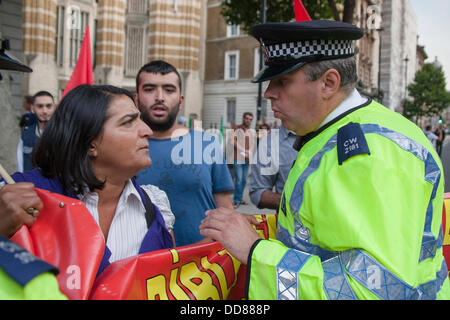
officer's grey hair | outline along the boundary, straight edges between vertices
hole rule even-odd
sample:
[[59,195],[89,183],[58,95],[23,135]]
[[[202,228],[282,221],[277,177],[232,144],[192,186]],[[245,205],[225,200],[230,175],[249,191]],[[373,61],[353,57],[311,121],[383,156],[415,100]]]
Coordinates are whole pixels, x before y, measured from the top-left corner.
[[321,77],[327,70],[332,69],[336,69],[339,73],[341,77],[341,81],[340,88],[346,92],[350,92],[356,85],[358,79],[357,75],[356,66],[356,61],[354,56],[349,58],[331,60],[327,60],[309,63],[306,64],[302,67],[305,73],[308,81],[315,81]]

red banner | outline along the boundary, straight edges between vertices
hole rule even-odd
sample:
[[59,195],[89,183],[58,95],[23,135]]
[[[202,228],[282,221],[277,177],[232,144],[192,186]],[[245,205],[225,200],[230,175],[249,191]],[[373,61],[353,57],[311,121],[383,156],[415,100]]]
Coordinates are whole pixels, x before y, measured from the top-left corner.
[[442,220],[443,230],[443,254],[447,264],[447,267],[449,271],[449,277],[450,275],[450,193],[445,193],[444,196],[443,216]]
[[[96,274],[103,255],[105,244],[100,229],[82,202],[77,200],[43,190],[35,189],[45,205],[32,228],[22,227],[11,239],[38,257],[57,267],[61,271],[57,277],[61,291],[70,299],[149,299],[153,300],[180,299],[244,299],[246,268],[232,256],[217,242],[181,247],[142,254],[115,262],[108,266],[96,280]],[[276,215],[256,216],[261,223],[257,228],[260,237],[267,238],[276,238]]]
[[[205,300],[209,299],[216,300],[221,300],[225,299],[234,300],[245,298],[246,266],[242,264],[232,256],[216,241],[204,244],[187,246],[169,250],[162,250],[141,255],[112,263],[95,282],[90,299],[119,299],[174,300],[183,300],[192,299]],[[276,238],[276,215],[270,215],[256,217],[261,222],[257,230],[262,238]]]

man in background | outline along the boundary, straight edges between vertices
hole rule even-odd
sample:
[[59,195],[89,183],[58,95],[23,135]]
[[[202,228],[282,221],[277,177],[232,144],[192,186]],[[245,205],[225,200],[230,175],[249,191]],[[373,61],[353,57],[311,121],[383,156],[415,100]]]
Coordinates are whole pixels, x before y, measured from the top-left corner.
[[[249,188],[249,193],[252,203],[259,208],[278,209],[280,203],[282,191],[290,170],[296,158],[298,152],[293,148],[297,135],[291,131],[287,130],[283,125],[278,128],[272,129],[268,136],[262,139],[267,139],[267,152],[262,153],[271,159],[269,163],[263,163],[259,157],[259,151],[257,161],[251,165],[251,174]],[[277,142],[279,146],[273,146],[272,142]],[[264,144],[260,143],[258,149],[262,148]],[[278,140],[272,141],[272,137]]]
[[21,172],[33,169],[33,166],[31,160],[32,152],[35,145],[39,139],[46,125],[56,109],[56,105],[52,94],[46,91],[40,91],[33,96],[32,101],[31,112],[36,116],[37,120],[30,125],[24,127],[20,138],[17,150],[17,163],[18,171]]
[[[232,208],[230,193],[233,189],[233,183],[224,158],[219,142],[212,136],[202,131],[187,128],[175,120],[184,102],[184,97],[181,93],[181,78],[175,67],[164,61],[152,61],[141,68],[137,75],[135,100],[141,112],[143,120],[149,125],[153,132],[149,140],[149,150],[152,163],[150,167],[142,171],[136,178],[140,185],[153,184],[167,193],[172,211],[175,215],[174,234],[177,247],[210,240],[200,235],[199,226],[207,210],[222,207]],[[210,159],[204,156],[209,154],[208,150],[216,150]]]
[[23,131],[24,127],[33,125],[37,120],[36,116],[31,110],[31,109],[33,102],[33,97],[29,95],[25,95],[23,103],[23,107],[26,112],[21,116],[19,123],[19,127],[21,128],[21,132]]
[[250,162],[255,146],[255,141],[256,137],[250,128],[253,118],[253,114],[250,112],[244,112],[241,125],[236,128],[231,138],[233,142],[233,151],[234,159],[233,166],[235,187],[233,201],[234,208],[238,208],[240,204],[247,204],[242,200],[244,191],[247,181],[248,173]]

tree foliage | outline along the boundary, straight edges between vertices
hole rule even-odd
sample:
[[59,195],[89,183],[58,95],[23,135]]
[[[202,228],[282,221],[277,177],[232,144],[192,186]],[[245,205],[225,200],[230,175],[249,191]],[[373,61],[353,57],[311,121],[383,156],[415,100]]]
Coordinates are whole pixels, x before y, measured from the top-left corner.
[[[221,13],[224,17],[227,23],[241,25],[244,30],[248,32],[252,26],[261,22],[262,0],[222,0],[222,6]],[[312,19],[327,19],[342,20],[347,22],[351,22],[355,4],[355,0],[301,0]],[[293,0],[266,0],[266,22],[284,22],[293,21],[295,17],[293,6]],[[338,8],[343,6],[344,10],[341,13]]]
[[437,68],[431,63],[425,63],[423,68],[417,72],[413,83],[408,86],[409,94],[413,101],[405,101],[404,110],[404,115],[411,119],[415,118],[418,119],[424,116],[439,116],[446,108],[450,106],[450,93],[446,91],[446,82],[444,73],[441,68]]

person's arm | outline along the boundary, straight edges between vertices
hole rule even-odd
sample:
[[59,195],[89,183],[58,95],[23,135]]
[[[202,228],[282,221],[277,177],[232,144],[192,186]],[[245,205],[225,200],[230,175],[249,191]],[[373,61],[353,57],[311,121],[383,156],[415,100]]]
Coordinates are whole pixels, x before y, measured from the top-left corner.
[[267,175],[263,175],[261,172],[262,164],[259,162],[251,165],[251,173],[249,186],[249,190],[250,200],[259,208],[278,209],[281,198],[282,196],[272,191],[274,186],[276,182],[277,174]]
[[216,208],[224,207],[226,208],[233,209],[233,207],[230,196],[230,192],[226,191],[228,192],[222,192],[213,194],[213,197],[216,204]]
[[176,248],[176,243],[173,231],[172,229],[170,232],[170,234],[172,238],[174,248],[175,246]]
[[276,193],[270,190],[265,190],[261,195],[261,196],[258,207],[262,208],[275,209],[275,210],[279,208],[279,206],[281,199],[281,194]]

